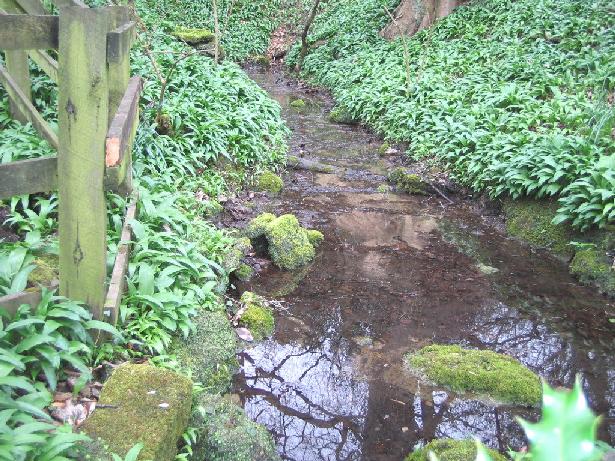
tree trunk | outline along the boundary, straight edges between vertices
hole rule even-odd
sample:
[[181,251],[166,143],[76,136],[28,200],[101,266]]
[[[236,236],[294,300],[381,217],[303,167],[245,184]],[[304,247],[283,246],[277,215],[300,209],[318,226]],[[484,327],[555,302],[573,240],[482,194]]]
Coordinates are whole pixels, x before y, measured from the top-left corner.
[[317,14],[318,8],[321,0],[315,0],[312,9],[308,18],[301,36],[301,49],[296,64],[295,69],[298,73],[302,68],[304,59],[307,54],[309,47],[307,40],[308,33],[311,26]]
[[393,14],[395,20],[385,27],[380,33],[383,37],[390,40],[400,36],[400,35],[411,36],[433,24],[436,20],[444,17],[451,13],[463,1],[459,0],[402,0],[402,2]]

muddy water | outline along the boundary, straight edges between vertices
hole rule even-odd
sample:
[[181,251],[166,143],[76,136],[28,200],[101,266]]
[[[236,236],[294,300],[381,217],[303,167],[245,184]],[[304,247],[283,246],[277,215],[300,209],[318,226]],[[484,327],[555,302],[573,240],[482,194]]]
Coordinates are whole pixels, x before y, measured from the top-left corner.
[[[283,460],[400,460],[415,446],[438,437],[464,438],[474,435],[492,447],[502,450],[524,446],[525,442],[514,417],[537,418],[535,410],[498,405],[419,382],[403,369],[403,354],[430,343],[453,343],[511,354],[555,386],[572,386],[575,374],[580,373],[592,407],[605,416],[600,437],[613,444],[615,436],[615,381],[614,330],[605,313],[614,307],[591,290],[578,286],[568,274],[566,264],[507,238],[463,200],[449,206],[438,198],[376,193],[377,187],[383,183],[387,164],[377,154],[379,143],[372,135],[358,128],[329,123],[325,99],[299,93],[277,75],[255,72],[253,78],[282,104],[286,121],[293,131],[292,152],[336,166],[336,174],[326,174],[298,171],[287,176],[285,193],[267,207],[270,211],[295,213],[304,225],[322,230],[326,238],[312,266],[293,274],[270,268],[240,289],[249,289],[284,301],[285,309],[277,314],[276,334],[269,340],[247,347],[240,355],[241,368],[234,385],[249,416],[271,429]],[[299,95],[309,103],[307,108],[299,110],[289,107],[290,100]]]

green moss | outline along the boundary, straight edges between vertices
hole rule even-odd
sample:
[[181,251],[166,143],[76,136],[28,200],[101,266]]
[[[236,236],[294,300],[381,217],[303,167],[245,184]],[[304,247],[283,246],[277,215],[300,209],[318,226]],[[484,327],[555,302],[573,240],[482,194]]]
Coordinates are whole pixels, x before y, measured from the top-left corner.
[[401,167],[395,169],[389,173],[388,178],[396,187],[399,190],[410,194],[427,195],[428,185],[417,175],[412,173],[408,173]]
[[184,367],[189,369],[195,381],[200,382],[208,392],[224,392],[230,387],[232,376],[238,365],[236,357],[237,341],[236,336],[225,313],[223,312],[201,310],[194,320],[196,331],[186,340],[176,339],[171,348],[171,353],[175,354],[180,364]]
[[246,237],[242,237],[235,240],[224,256],[221,265],[227,272],[231,272],[240,267],[242,259],[253,250],[250,239]]
[[275,265],[283,269],[290,270],[294,270],[307,264],[315,258],[315,251],[313,246],[310,242],[306,230],[301,227],[296,217],[292,215],[283,215],[270,222],[267,226],[266,238],[269,244],[269,253]]
[[486,350],[468,350],[456,345],[430,345],[406,356],[407,363],[422,374],[429,380],[439,385],[445,386],[456,392],[469,392],[488,396],[496,400],[507,403],[526,405],[539,405],[542,393],[540,380],[538,376],[512,357]]
[[315,248],[319,246],[324,240],[324,236],[320,231],[312,229],[308,229],[307,232],[307,236],[309,241]]
[[376,190],[379,193],[388,193],[391,191],[391,187],[389,185],[385,184],[380,184]]
[[379,147],[378,152],[379,156],[384,156],[391,147],[391,145],[387,142],[385,142]]
[[283,181],[280,176],[277,175],[270,171],[265,171],[260,174],[257,180],[257,190],[269,192],[276,194],[282,190],[284,185]]
[[346,110],[339,106],[336,106],[329,114],[329,120],[336,123],[347,124],[356,124],[357,120]]
[[245,229],[244,228],[244,233],[248,238],[253,239],[263,236],[266,234],[269,224],[276,219],[275,215],[268,213],[263,213],[249,222]]
[[213,461],[276,461],[280,459],[271,436],[265,427],[250,420],[245,414],[243,410],[227,398],[205,393],[198,396],[190,425],[197,429],[197,441],[193,447],[193,455],[191,459]]
[[216,35],[211,31],[207,29],[185,28],[178,28],[171,34],[175,37],[187,43],[192,45],[196,45],[213,42]]
[[[307,264],[312,261],[315,255],[314,245],[310,242],[310,232],[300,226],[296,217],[290,214],[277,217],[269,213],[264,213],[251,221],[244,230],[244,234],[254,240],[265,235],[268,245],[268,251],[274,263],[279,267],[286,270],[294,270]],[[321,238],[312,231],[311,238],[316,241]]]
[[34,262],[35,268],[30,274],[28,278],[29,284],[35,286],[41,285],[48,286],[55,280],[59,280],[59,256],[46,254],[36,258]]
[[[416,450],[406,457],[405,461],[430,461],[429,453],[432,452],[435,454],[439,461],[475,461],[476,457],[476,443],[472,440],[437,439],[432,441],[422,448]],[[494,461],[506,461],[505,457],[496,451],[489,449],[488,453]]]
[[142,442],[144,446],[139,457],[140,460],[165,461],[173,460],[177,451],[177,443],[188,424],[191,412],[192,396],[192,380],[167,369],[158,368],[143,364],[134,364],[126,363],[117,368],[102,389],[99,404],[111,405],[107,408],[98,407],[94,413],[87,419],[82,428],[93,439],[100,438],[108,445],[111,452],[124,456],[135,443]]
[[564,224],[558,225],[551,224],[558,207],[557,203],[552,201],[538,201],[529,199],[509,200],[503,201],[503,209],[506,219],[506,226],[508,234],[528,242],[533,246],[550,249],[559,254],[570,255],[572,251],[569,245],[573,233]]
[[577,251],[570,265],[570,272],[579,278],[580,281],[587,284],[595,284],[602,291],[611,296],[615,296],[615,272],[610,264],[611,262],[604,251],[599,248],[588,248]]
[[241,298],[241,302],[245,305],[245,310],[240,319],[241,324],[250,330],[255,339],[259,340],[272,335],[275,326],[275,322],[272,310],[266,304],[266,299],[251,292],[244,292]]
[[269,66],[270,64],[270,59],[268,56],[264,55],[257,55],[252,58],[252,59],[254,63],[264,66]]
[[237,278],[242,281],[247,281],[251,279],[253,277],[254,273],[254,269],[250,266],[246,264],[241,264],[237,270],[233,272]]
[[295,99],[290,102],[290,106],[294,108],[304,108],[306,105],[305,101],[303,99],[297,98],[299,99]]

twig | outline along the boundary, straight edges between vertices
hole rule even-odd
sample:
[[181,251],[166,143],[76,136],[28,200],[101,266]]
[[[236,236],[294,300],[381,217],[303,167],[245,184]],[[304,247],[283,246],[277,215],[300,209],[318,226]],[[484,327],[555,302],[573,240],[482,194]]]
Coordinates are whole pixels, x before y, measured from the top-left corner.
[[454,201],[453,201],[442,192],[433,182],[428,179],[425,179],[425,182],[437,192],[440,196],[446,200],[451,204],[454,204]]

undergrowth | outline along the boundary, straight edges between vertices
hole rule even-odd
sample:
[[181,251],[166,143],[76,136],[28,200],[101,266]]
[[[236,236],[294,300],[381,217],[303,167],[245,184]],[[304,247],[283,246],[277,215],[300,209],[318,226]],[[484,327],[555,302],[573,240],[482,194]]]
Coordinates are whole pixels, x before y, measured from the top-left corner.
[[[340,108],[368,125],[391,141],[409,142],[408,155],[413,158],[436,157],[449,167],[457,180],[491,196],[559,196],[560,206],[556,222],[569,221],[576,227],[584,230],[592,226],[604,227],[615,218],[615,156],[613,92],[615,88],[615,17],[610,0],[477,0],[459,8],[430,28],[407,40],[411,76],[408,81],[401,39],[389,42],[379,37],[378,32],[388,21],[384,6],[393,11],[399,0],[332,0],[317,19],[309,39],[313,46],[304,62],[303,76],[332,90]],[[289,56],[288,65],[294,67],[299,49],[296,45]]]

